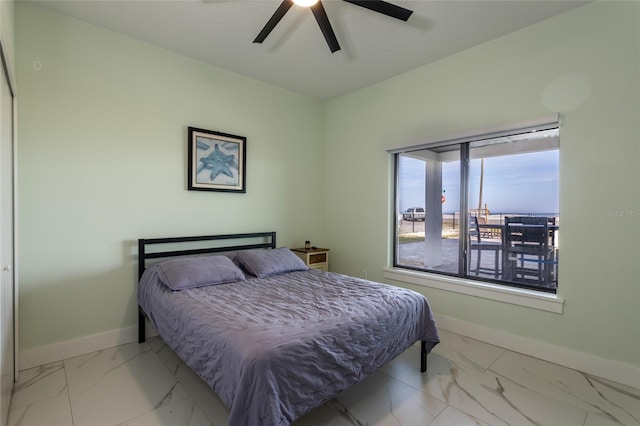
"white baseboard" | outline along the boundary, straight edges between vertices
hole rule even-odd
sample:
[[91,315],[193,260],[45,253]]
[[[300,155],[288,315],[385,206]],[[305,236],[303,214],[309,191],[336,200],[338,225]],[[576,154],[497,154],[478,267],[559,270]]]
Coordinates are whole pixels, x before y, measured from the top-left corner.
[[[637,387],[640,382],[640,367],[602,358],[563,347],[452,318],[440,315],[435,315],[438,328],[547,361],[630,386]],[[47,364],[132,342],[137,341],[137,325],[107,332],[35,348],[20,352],[19,357],[20,370]],[[147,336],[151,337],[158,334],[147,321]]]
[[435,315],[438,328],[494,345],[503,348],[537,358],[619,383],[638,388],[640,383],[640,367],[599,357],[560,346],[513,334],[449,317],[440,315]]
[[[136,342],[138,338],[138,326],[132,326],[106,332],[35,348],[20,352],[18,356],[19,369],[22,370],[51,363],[105,349],[129,343]],[[146,335],[150,337],[158,334],[147,321]]]

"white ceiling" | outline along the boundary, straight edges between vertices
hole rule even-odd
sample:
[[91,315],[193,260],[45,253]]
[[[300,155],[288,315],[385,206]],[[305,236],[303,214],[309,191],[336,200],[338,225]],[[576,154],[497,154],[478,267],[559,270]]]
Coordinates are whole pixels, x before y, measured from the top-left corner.
[[466,0],[433,1],[429,0],[390,0],[395,4],[415,11],[406,23],[339,0],[322,0],[342,50],[331,53],[310,10],[294,5],[262,44],[253,44],[253,40],[280,4],[281,0],[62,0],[45,0],[31,2],[48,9],[124,34],[222,68],[318,99],[329,99],[400,74],[583,5],[584,1]]

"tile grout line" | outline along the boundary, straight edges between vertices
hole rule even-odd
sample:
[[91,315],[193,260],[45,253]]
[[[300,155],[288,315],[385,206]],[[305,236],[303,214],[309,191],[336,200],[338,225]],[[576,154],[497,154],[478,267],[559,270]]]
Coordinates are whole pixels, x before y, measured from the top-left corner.
[[495,359],[489,364],[485,370],[485,372],[488,371],[499,376],[502,376],[497,372],[492,369],[492,368],[497,362],[507,354],[509,350],[505,349],[503,349],[502,353]]
[[215,426],[215,423],[213,419],[209,418],[207,411],[202,408],[195,397],[191,393],[188,386],[184,383],[178,378],[178,373],[182,367],[186,367],[185,366],[184,362],[177,356],[178,362],[176,367],[174,371],[166,364],[160,355],[160,352],[165,349],[171,350],[161,338],[156,337],[162,341],[163,347],[156,351],[150,343],[151,342],[146,342],[146,343],[154,354],[158,357],[161,363],[174,378],[177,384],[180,384],[184,390],[186,395],[193,403],[204,415],[210,423],[211,426]]
[[71,403],[70,392],[68,375],[67,374],[67,370],[66,359],[62,361],[63,371],[64,371],[65,385],[67,395],[67,399],[69,406],[69,410],[71,417],[71,426],[75,426],[75,422],[74,418],[73,407]]

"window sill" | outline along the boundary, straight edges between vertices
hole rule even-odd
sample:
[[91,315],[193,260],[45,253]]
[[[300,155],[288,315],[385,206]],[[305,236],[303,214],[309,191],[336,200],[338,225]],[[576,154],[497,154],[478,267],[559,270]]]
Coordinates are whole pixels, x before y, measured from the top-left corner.
[[398,268],[387,267],[383,270],[385,278],[402,282],[478,297],[555,313],[562,314],[564,300],[556,294],[552,294],[530,290],[508,287],[465,279]]

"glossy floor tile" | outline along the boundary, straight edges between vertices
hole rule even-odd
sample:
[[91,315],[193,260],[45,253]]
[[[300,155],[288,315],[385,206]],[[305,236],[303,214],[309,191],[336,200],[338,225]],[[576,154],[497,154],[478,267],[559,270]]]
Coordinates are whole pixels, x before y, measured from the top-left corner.
[[[426,374],[419,374],[419,348],[415,345],[374,374],[296,421],[293,426],[391,425],[414,426],[516,425],[587,426],[640,425],[640,390],[608,381],[441,330],[441,342],[428,357],[429,369]],[[213,391],[157,337],[141,345],[134,343],[23,371],[15,388],[9,414],[9,426],[46,426],[50,425],[99,426],[133,425],[154,426],[226,425],[228,410]]]

